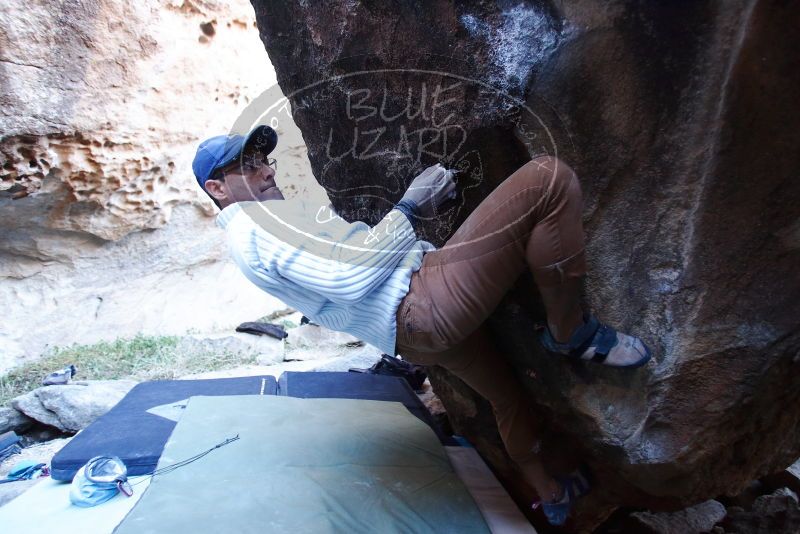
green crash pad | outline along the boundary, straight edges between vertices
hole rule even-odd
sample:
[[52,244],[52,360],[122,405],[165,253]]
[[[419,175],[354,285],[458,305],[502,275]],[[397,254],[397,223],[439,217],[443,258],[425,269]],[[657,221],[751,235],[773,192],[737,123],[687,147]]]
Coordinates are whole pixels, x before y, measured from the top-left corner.
[[116,529],[118,534],[201,532],[382,533],[489,533],[479,509],[452,467],[434,432],[398,402],[347,399],[308,399],[274,396],[218,396],[214,397],[192,397],[166,445],[158,466],[161,468],[193,456],[237,434],[240,439],[170,473],[155,476],[140,501]]

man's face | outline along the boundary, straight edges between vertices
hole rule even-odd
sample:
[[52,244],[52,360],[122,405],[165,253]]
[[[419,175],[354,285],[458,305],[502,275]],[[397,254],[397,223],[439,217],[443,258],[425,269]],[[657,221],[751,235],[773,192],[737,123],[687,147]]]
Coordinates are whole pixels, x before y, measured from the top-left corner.
[[[219,180],[207,180],[206,189],[225,206],[233,203],[247,201],[260,201],[276,199],[280,200],[285,199],[274,181],[275,170],[267,164],[267,158],[259,154],[252,155],[245,153],[242,158],[217,171],[215,177],[220,176]],[[221,199],[220,194],[224,195]]]

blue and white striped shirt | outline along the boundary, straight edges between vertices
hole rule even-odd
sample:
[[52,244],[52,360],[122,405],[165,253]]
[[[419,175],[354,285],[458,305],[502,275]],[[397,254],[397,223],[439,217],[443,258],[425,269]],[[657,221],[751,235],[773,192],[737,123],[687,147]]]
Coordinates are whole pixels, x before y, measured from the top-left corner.
[[236,203],[225,208],[217,217],[217,224],[226,230],[232,256],[245,276],[256,285],[305,315],[315,322],[333,330],[346,332],[378,348],[385,353],[394,355],[396,335],[395,315],[401,301],[408,292],[412,273],[420,269],[423,254],[436,248],[426,241],[418,240],[411,224],[403,213],[395,209],[389,212],[381,222],[371,228],[363,222],[348,223],[325,206],[314,205],[299,199]]

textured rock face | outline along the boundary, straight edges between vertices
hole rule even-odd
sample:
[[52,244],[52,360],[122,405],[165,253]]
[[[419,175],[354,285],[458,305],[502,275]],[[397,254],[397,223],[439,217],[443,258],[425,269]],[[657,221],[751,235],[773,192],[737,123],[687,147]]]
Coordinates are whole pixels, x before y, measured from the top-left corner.
[[137,382],[129,380],[86,381],[64,385],[42,387],[15,398],[10,402],[13,408],[33,419],[47,425],[55,427],[64,432],[76,432],[86,427],[99,417],[104,414],[120,401]]
[[758,498],[754,503],[751,510],[747,511],[740,508],[732,508],[728,510],[728,515],[723,523],[721,532],[734,534],[785,534],[796,533],[800,528],[800,506],[798,506],[798,496],[791,490],[787,488],[780,488],[770,495],[765,495]]
[[632,531],[650,534],[683,534],[691,532],[710,532],[714,526],[726,516],[726,508],[721,504],[713,499],[686,509],[675,512],[652,513],[648,512],[637,512],[630,515],[637,523]]
[[[13,0],[0,6],[0,251],[0,307],[5,311],[0,337],[0,373],[24,357],[35,357],[47,346],[93,341],[138,333],[181,333],[190,328],[230,327],[276,308],[277,301],[256,290],[229,264],[222,234],[212,223],[215,210],[195,185],[190,165],[200,139],[228,132],[246,104],[276,82],[257,34],[252,7],[244,0],[231,2],[175,0],[61,2]],[[309,173],[301,141],[296,141],[279,145],[280,170],[295,180],[285,188],[289,194],[303,193]]]
[[257,336],[245,333],[235,332],[231,334],[222,334],[211,336],[190,335],[182,338],[178,345],[176,351],[192,354],[202,353],[215,354],[236,354],[244,356],[253,356],[259,365],[268,365],[280,362],[284,360],[285,345],[284,341],[266,336]]
[[[584,217],[590,266],[586,286],[587,305],[614,326],[641,335],[656,351],[653,364],[635,373],[588,365],[571,365],[543,352],[534,340],[533,323],[543,317],[530,279],[524,276],[490,320],[498,342],[517,369],[541,417],[546,456],[553,467],[569,450],[590,462],[603,488],[583,510],[597,520],[618,504],[671,510],[740,489],[752,478],[787,467],[800,453],[800,412],[792,408],[800,399],[800,184],[795,175],[800,166],[797,89],[800,73],[796,66],[798,6],[792,3],[749,1],[666,4],[613,2],[403,2],[391,9],[345,1],[329,2],[324,12],[309,3],[253,0],[261,35],[308,147],[312,168],[340,213],[374,223],[398,200],[416,171],[439,160],[462,169],[457,205],[426,226],[423,236],[440,245],[497,183],[531,157],[545,152],[559,155],[577,171],[584,189]],[[456,430],[472,438],[501,471],[511,474],[498,449],[498,437],[485,427],[492,414],[460,381],[437,370],[431,380],[447,407]]]
[[0,434],[10,431],[21,432],[25,430],[32,425],[34,421],[20,412],[10,407],[0,407]]
[[351,348],[363,345],[358,339],[344,332],[333,331],[318,325],[306,324],[290,330],[286,341],[291,352],[287,355],[287,359],[296,360],[311,360],[324,359],[349,352]]

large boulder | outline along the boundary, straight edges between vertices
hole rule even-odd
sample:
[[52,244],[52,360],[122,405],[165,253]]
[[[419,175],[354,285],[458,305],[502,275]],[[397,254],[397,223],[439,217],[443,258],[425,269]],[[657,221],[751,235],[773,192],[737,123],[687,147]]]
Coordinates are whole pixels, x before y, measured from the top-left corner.
[[[573,166],[583,183],[589,268],[586,284],[586,305],[613,326],[641,335],[655,350],[654,362],[637,372],[622,372],[590,364],[572,365],[541,350],[532,329],[543,314],[529,277],[524,276],[489,321],[498,341],[517,370],[543,422],[544,455],[551,467],[581,457],[594,468],[599,489],[578,511],[591,526],[619,505],[673,511],[725,493],[735,494],[752,479],[787,467],[800,453],[800,265],[800,129],[799,72],[794,58],[800,45],[800,6],[791,2],[749,1],[669,3],[593,2],[586,0],[507,2],[399,2],[392,7],[333,0],[322,11],[309,2],[253,0],[261,36],[307,145],[312,169],[342,216],[375,224],[400,197],[416,171],[437,161],[462,169],[458,203],[422,229],[422,236],[440,246],[464,218],[501,180],[536,154],[554,153]],[[432,381],[458,431],[471,438],[509,481],[513,475],[500,449],[488,407],[452,375],[433,368]],[[519,488],[520,503],[530,497]]]
[[64,432],[76,432],[86,427],[107,412],[121,400],[137,382],[129,380],[99,380],[97,381],[83,381],[66,385],[50,386],[41,387],[13,399],[11,403],[14,409],[39,422],[59,429]]

